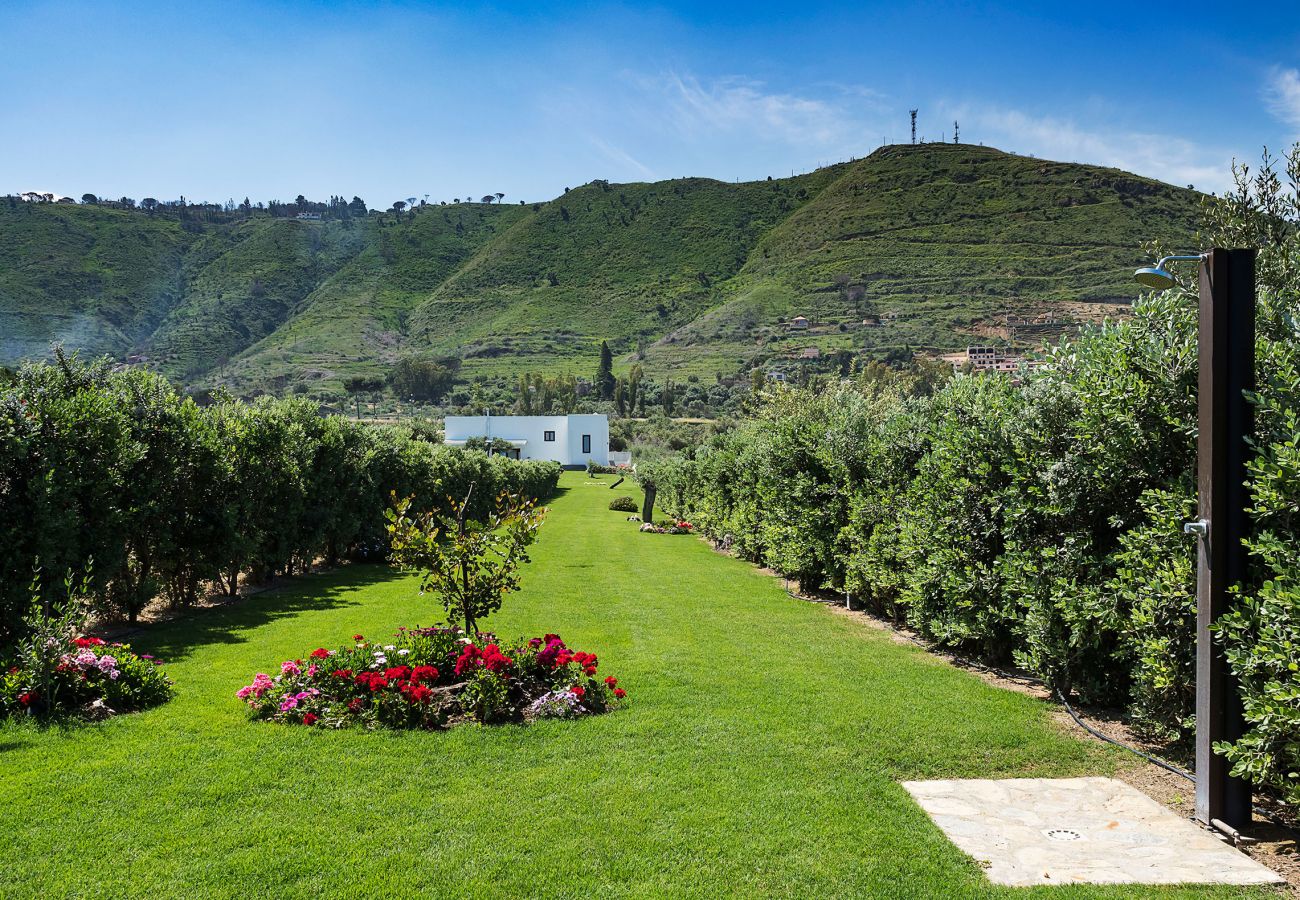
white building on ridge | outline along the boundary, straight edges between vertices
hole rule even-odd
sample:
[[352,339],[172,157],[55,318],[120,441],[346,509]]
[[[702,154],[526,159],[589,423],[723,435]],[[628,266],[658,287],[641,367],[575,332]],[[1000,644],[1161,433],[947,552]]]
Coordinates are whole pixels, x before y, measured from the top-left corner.
[[607,416],[602,414],[538,416],[449,416],[444,420],[445,443],[451,446],[464,446],[468,440],[475,438],[490,440],[492,451],[518,459],[539,459],[552,460],[569,467],[584,467],[589,460],[602,465],[609,465],[609,432]]

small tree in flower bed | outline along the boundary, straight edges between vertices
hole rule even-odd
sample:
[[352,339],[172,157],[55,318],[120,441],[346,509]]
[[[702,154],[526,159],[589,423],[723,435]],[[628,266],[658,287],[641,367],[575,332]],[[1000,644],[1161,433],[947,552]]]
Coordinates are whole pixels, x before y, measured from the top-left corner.
[[536,508],[535,501],[516,495],[499,494],[484,522],[469,521],[467,513],[475,484],[471,484],[463,502],[448,498],[453,520],[443,520],[431,512],[413,516],[408,514],[411,499],[395,500],[393,508],[386,513],[394,563],[422,570],[421,591],[436,590],[449,615],[464,622],[466,633],[477,633],[477,620],[499,610],[506,594],[519,588],[519,566],[530,561],[526,549],[535,540],[546,510]]
[[82,635],[87,613],[88,578],[75,585],[70,576],[65,585],[66,601],[56,608],[49,608],[41,601],[39,577],[32,582],[32,608],[23,622],[27,634],[18,644],[14,658],[0,664],[0,717],[25,716],[43,720],[72,717],[103,719],[116,713],[134,711],[166,702],[171,697],[172,683],[159,668],[162,662],[148,655],[135,654],[127,645]]
[[335,650],[317,648],[304,659],[284,660],[277,675],[261,673],[236,693],[260,719],[319,727],[444,728],[467,722],[525,722],[544,717],[572,717],[604,713],[614,708],[627,696],[614,677],[599,677],[597,656],[568,648],[556,634],[505,645],[486,633],[470,641],[458,627],[401,629],[391,644],[373,643],[356,634],[352,644]]

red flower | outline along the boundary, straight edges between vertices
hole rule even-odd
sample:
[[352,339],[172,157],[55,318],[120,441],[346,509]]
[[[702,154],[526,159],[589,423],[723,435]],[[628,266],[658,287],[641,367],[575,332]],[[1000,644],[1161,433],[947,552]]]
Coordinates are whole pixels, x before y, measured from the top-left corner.
[[408,703],[415,704],[415,703],[426,704],[428,703],[432,695],[431,689],[424,685],[418,684],[413,685],[408,685],[401,690]]
[[547,643],[554,641],[560,641],[562,640],[559,635],[552,633],[548,633],[544,635],[543,640]]
[[613,676],[607,676],[604,680],[605,684],[611,688],[616,687],[617,683],[617,678]]
[[349,702],[347,707],[350,712],[359,712],[364,706],[365,702],[363,698],[355,698]]
[[385,677],[391,680],[405,680],[410,676],[412,669],[407,666],[403,665],[401,666],[387,668],[384,673]]
[[432,666],[423,665],[415,667],[412,671],[410,677],[413,682],[427,683],[431,683],[437,680],[439,674],[438,669]]
[[613,692],[614,696],[619,699],[622,699],[626,697],[626,691],[621,688],[615,688]]
[[101,639],[92,637],[85,637],[74,639],[72,643],[79,648],[85,648],[95,646],[104,646],[105,642]]
[[18,702],[24,707],[28,707],[37,699],[37,695],[33,692],[26,692],[18,695]]
[[583,698],[585,694],[585,689],[579,685],[575,685],[570,688],[571,694],[579,699]]
[[455,664],[455,674],[459,676],[471,668],[475,667],[481,654],[478,648],[472,644],[468,644],[463,649]]
[[380,673],[365,672],[355,676],[354,682],[359,686],[368,688],[372,692],[376,692],[387,688],[389,685],[388,679]]
[[332,672],[333,677],[348,679],[353,677],[353,670],[349,669],[337,669]]
[[331,655],[328,650],[324,648],[318,648],[309,655],[312,659],[323,659],[327,658]]
[[497,674],[508,675],[509,667],[513,665],[513,660],[501,653],[500,649],[496,643],[490,643],[481,649],[472,644],[465,646],[456,662],[454,674],[461,675],[473,669],[482,668]]
[[584,673],[588,676],[595,676],[597,672],[597,666],[588,666],[584,668]]
[[363,635],[359,634],[353,634],[353,640],[359,642],[364,640]]
[[303,716],[303,724],[309,726],[313,725],[318,720],[318,716],[310,712]]

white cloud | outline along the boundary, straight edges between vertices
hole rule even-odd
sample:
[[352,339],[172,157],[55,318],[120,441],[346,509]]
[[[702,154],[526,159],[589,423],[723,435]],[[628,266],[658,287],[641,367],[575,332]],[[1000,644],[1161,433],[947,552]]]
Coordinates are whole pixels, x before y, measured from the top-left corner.
[[720,132],[749,134],[757,139],[836,151],[852,143],[861,132],[861,111],[853,108],[854,103],[862,107],[879,108],[881,95],[867,87],[832,85],[833,96],[821,97],[767,91],[762,82],[738,77],[724,78],[705,85],[693,76],[669,73],[657,79],[641,80],[642,87],[662,92],[667,101],[671,120],[678,130],[690,137],[705,137]]
[[1010,151],[1053,159],[1113,167],[1178,185],[1194,184],[1200,190],[1221,192],[1230,186],[1233,152],[1227,148],[1206,146],[1174,135],[1084,127],[1070,119],[1045,116],[1034,116],[1018,110],[995,107],[966,106],[950,110],[949,114],[961,121],[964,136]]
[[657,176],[652,169],[620,147],[594,135],[588,135],[588,141],[605,156],[620,167],[620,171],[631,170],[639,174],[647,180],[656,180]]
[[1275,117],[1291,126],[1300,127],[1300,71],[1294,68],[1290,69],[1276,67],[1271,71],[1265,91],[1265,99],[1270,110]]

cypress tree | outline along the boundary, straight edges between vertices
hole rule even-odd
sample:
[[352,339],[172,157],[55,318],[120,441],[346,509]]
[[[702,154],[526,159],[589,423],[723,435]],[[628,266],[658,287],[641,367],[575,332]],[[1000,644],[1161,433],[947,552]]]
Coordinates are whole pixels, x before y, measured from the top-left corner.
[[606,341],[602,341],[598,368],[595,381],[601,399],[608,400],[613,398],[615,380],[612,370],[612,354]]

